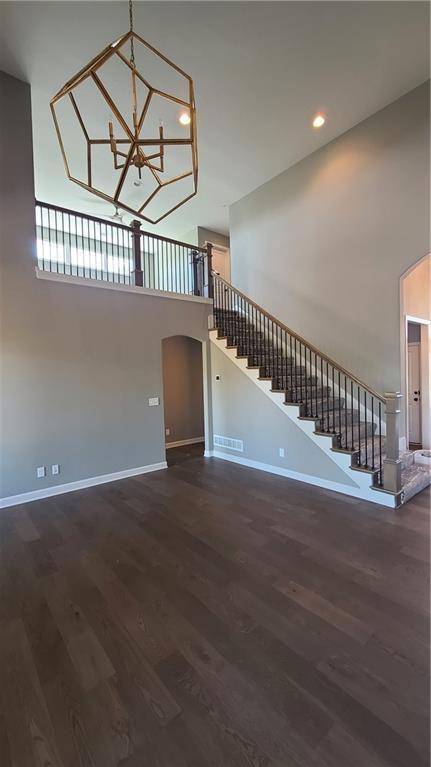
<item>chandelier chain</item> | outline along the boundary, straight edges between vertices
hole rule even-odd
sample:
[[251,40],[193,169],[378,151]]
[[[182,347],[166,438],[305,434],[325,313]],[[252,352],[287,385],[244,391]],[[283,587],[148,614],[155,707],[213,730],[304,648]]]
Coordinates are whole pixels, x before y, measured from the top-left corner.
[[[134,40],[133,35],[130,39],[130,47],[131,51],[130,60],[131,65],[135,68],[134,42]],[[133,4],[132,0],[129,0],[129,10],[130,32],[134,33],[133,32]]]

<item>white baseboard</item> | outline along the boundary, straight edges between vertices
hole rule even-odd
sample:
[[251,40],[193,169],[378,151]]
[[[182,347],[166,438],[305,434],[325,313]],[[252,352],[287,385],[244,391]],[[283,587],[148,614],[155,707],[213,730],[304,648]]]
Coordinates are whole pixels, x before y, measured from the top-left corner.
[[305,483],[325,489],[330,490],[363,500],[368,500],[385,506],[394,507],[394,499],[392,495],[387,496],[382,493],[375,493],[375,499],[372,494],[374,492],[370,486],[370,492],[365,499],[363,490],[359,488],[349,485],[345,485],[311,475],[307,475],[293,470],[268,464],[239,456],[225,453],[217,450],[205,451],[204,456],[208,458],[213,457],[235,463],[250,468],[274,474]]
[[202,437],[194,438],[167,443],[165,444],[166,449],[174,448],[182,446],[195,444],[204,442],[205,441],[205,437],[203,435]]
[[139,475],[167,468],[167,463],[164,461],[159,463],[151,464],[146,466],[134,468],[103,475],[88,478],[60,485],[57,485],[8,497],[0,498],[0,508],[4,508],[17,505],[74,491]]

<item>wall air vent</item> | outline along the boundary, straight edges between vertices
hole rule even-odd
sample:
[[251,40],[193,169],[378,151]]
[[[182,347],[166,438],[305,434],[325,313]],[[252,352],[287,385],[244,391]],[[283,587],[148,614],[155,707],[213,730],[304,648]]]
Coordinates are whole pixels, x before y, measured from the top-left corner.
[[243,444],[243,440],[240,440],[222,436],[218,435],[214,435],[213,438],[214,447],[219,447],[226,448],[240,452],[243,452],[244,448]]

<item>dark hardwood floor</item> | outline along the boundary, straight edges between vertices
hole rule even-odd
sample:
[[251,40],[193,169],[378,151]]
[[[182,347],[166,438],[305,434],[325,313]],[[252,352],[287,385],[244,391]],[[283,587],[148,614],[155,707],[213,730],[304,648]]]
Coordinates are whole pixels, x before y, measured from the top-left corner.
[[428,577],[430,494],[427,490],[397,512],[218,460],[196,457],[163,471],[0,511],[0,767],[414,767],[428,765],[429,582]]
[[193,444],[180,446],[175,448],[170,448],[166,450],[166,458],[168,466],[173,466],[196,457],[202,457],[204,453],[204,442],[201,442]]

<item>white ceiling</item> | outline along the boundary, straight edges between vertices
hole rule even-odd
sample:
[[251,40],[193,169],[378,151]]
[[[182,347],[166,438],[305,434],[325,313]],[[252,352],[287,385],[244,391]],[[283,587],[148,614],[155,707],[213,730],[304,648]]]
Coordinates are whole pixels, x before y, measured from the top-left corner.
[[[159,225],[158,231],[179,237],[198,225],[221,231],[228,230],[228,206],[286,168],[427,79],[429,75],[429,7],[427,2],[177,2],[135,3],[135,29],[194,77],[197,103],[200,164],[200,186],[198,196]],[[65,178],[49,109],[49,98],[103,47],[129,28],[127,2],[0,2],[0,68],[31,83],[33,96],[34,143],[37,197],[47,201],[101,215],[111,212],[109,205],[86,193]],[[309,125],[313,114],[322,109],[328,116],[327,124],[318,132]]]

